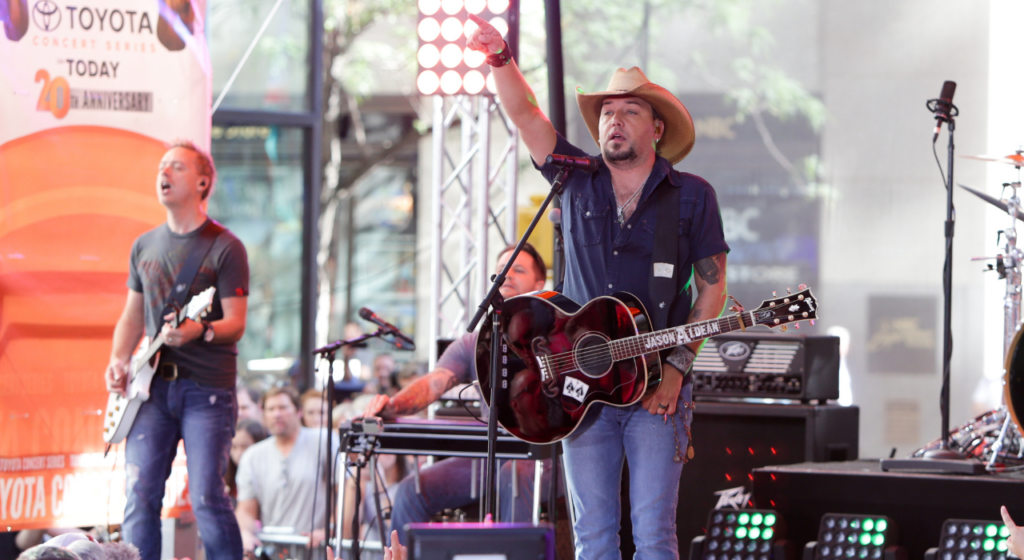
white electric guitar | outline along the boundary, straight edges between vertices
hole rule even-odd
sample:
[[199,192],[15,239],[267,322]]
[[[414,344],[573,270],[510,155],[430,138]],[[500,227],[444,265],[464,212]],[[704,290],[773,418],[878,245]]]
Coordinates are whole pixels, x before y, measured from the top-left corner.
[[[145,336],[130,363],[126,397],[114,392],[109,394],[104,423],[103,440],[108,443],[115,444],[123,440],[127,435],[143,402],[149,400],[151,383],[155,375],[161,349],[166,341],[161,333],[151,340]],[[210,287],[193,297],[182,310],[177,313],[171,322],[172,327],[179,325],[186,319],[196,320],[205,314],[211,307],[216,288]]]

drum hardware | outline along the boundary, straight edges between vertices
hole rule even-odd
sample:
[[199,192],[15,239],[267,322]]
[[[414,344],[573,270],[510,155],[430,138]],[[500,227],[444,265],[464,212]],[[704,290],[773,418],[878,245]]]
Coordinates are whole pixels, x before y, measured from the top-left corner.
[[[996,198],[962,184],[959,186],[986,202],[1007,213],[1010,219],[1009,226],[997,234],[997,246],[1001,238],[1005,240],[1002,253],[992,257],[976,257],[972,261],[996,260],[995,266],[988,264],[987,270],[994,270],[1006,284],[1004,300],[1004,353],[1005,359],[1003,376],[1004,398],[999,408],[981,415],[953,431],[950,440],[961,452],[985,462],[987,469],[991,471],[1017,467],[1024,468],[1024,438],[1021,434],[1016,407],[1024,406],[1024,352],[1019,364],[1015,358],[1020,339],[1022,274],[1021,267],[1024,262],[1024,252],[1017,245],[1016,221],[1024,219],[1024,211],[1018,194],[1021,186],[1020,173],[1024,163],[1024,150],[1018,150],[1013,154],[1004,157],[982,156],[962,156],[970,159],[1014,165],[1018,174],[1018,181],[1003,184],[1003,195],[1009,190],[1009,198]],[[933,442],[914,453],[918,455],[933,447],[939,442]],[[1022,394],[1014,399],[1016,393]]]

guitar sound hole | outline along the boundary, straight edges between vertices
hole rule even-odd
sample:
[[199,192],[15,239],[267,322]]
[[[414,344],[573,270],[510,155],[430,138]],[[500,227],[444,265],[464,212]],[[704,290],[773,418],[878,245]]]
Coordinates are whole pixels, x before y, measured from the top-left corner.
[[581,337],[577,341],[575,349],[575,358],[578,369],[584,374],[591,377],[601,377],[611,369],[613,362],[607,338],[599,333],[590,333]]

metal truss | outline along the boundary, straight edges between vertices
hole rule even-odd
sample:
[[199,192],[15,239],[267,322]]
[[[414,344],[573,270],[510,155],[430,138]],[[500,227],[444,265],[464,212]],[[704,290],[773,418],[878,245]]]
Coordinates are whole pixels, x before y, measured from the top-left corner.
[[516,203],[517,183],[518,131],[501,109],[496,99],[488,96],[434,96],[432,145],[431,207],[432,231],[429,368],[433,369],[438,357],[436,339],[455,339],[464,334],[477,306],[489,289],[495,252],[517,239],[517,213]]

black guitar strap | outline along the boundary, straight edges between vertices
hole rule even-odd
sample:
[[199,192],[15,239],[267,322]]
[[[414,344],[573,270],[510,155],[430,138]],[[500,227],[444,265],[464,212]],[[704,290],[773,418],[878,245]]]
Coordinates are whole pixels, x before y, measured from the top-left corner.
[[182,308],[185,303],[201,264],[212,248],[212,246],[221,233],[225,231],[224,227],[212,219],[210,219],[197,236],[187,257],[176,279],[165,305],[163,315],[174,312]]
[[654,243],[652,249],[652,266],[649,284],[649,292],[652,308],[648,310],[651,316],[651,321],[655,330],[661,330],[668,327],[668,316],[675,298],[679,294],[678,283],[680,273],[678,260],[679,248],[679,237],[678,230],[680,206],[680,188],[671,184],[667,176],[656,189],[652,201],[656,206],[656,219],[654,231]]

